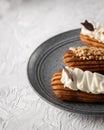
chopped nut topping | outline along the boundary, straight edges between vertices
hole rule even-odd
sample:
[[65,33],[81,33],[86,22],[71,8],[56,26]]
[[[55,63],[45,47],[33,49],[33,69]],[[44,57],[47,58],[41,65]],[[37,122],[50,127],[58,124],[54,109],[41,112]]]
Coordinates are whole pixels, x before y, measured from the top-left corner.
[[71,47],[70,50],[74,51],[72,52],[76,54],[75,55],[81,59],[86,60],[104,60],[104,49],[95,47],[91,47],[84,46],[80,47]]

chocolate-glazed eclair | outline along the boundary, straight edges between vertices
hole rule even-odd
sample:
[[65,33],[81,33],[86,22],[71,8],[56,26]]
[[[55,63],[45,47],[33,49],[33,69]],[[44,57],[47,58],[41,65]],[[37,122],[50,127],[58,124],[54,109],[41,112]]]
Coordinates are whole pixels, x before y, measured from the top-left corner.
[[[68,67],[64,67],[64,69],[56,72],[52,75],[51,84],[52,88],[54,93],[59,99],[69,101],[88,102],[104,102],[104,82],[103,84],[104,77],[103,75],[96,73],[92,73],[88,71],[84,72],[81,70],[77,68],[74,71]],[[87,85],[86,83],[87,81]],[[98,85],[100,86],[97,86]]]
[[87,21],[86,19],[84,23],[80,23],[83,25],[81,29],[80,36],[81,41],[86,44],[90,46],[98,47],[103,48],[104,48],[104,25],[101,25],[97,23]]
[[66,51],[63,57],[63,60],[66,65],[74,69],[75,68],[79,68],[85,71],[86,70],[88,70],[92,72],[96,72],[103,73],[104,71],[104,50],[103,48],[99,48],[93,47],[81,46],[83,47],[74,47],[68,48],[70,49]]

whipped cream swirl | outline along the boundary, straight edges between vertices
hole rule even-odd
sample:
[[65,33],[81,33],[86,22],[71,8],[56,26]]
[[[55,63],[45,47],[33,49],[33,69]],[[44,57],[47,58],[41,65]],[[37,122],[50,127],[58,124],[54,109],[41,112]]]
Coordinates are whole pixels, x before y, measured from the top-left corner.
[[67,87],[75,91],[79,90],[84,92],[96,94],[104,94],[104,75],[97,73],[93,73],[89,71],[84,71],[80,69],[76,68],[73,70],[67,66],[65,68],[70,72],[73,78],[73,81],[69,78],[65,70],[63,68],[62,72],[62,76],[61,81],[64,85],[64,87]]
[[94,31],[91,31],[87,29],[83,26],[81,30],[81,34],[89,36],[89,37],[94,39],[100,42],[104,43],[104,25],[100,25],[99,23],[91,22],[89,20],[89,24],[90,23],[93,25],[94,29]]

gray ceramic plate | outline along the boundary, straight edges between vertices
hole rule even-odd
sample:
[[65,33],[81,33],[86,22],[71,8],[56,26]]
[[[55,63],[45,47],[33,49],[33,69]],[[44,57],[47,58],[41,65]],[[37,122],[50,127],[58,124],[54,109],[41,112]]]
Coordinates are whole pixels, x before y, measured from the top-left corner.
[[52,74],[56,71],[60,69],[61,69],[64,64],[62,60],[62,57],[64,53],[69,47],[74,46],[81,46],[82,44],[79,38],[79,35],[80,29],[76,29],[78,30],[74,30],[63,33],[51,38],[39,46],[32,54],[29,60],[27,72],[28,72],[28,77],[35,91],[44,99],[53,105],[59,108],[67,111],[80,113],[87,114],[101,115],[104,114],[104,104],[90,103],[84,103],[72,102],[68,102],[62,101],[55,97],[55,96],[52,91],[50,83],[51,77]]

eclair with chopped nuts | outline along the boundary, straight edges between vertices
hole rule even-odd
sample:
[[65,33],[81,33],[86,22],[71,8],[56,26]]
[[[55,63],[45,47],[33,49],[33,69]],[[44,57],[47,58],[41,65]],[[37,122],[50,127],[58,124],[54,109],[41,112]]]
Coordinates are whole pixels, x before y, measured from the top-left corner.
[[81,46],[83,47],[74,47],[68,48],[70,49],[66,51],[63,57],[63,60],[66,65],[74,69],[74,68],[78,68],[83,70],[85,70],[83,71],[88,70],[92,72],[95,72],[104,73],[104,50],[103,48],[91,47],[85,46]]
[[80,23],[83,25],[81,29],[80,36],[81,41],[86,44],[90,46],[98,47],[103,48],[104,48],[104,25],[101,25],[97,23],[87,21],[86,19],[84,23]]
[[[76,68],[75,70],[70,72],[70,69],[68,67],[64,67],[63,70],[60,70],[56,72],[52,75],[51,84],[52,88],[54,93],[59,99],[69,101],[88,102],[94,103],[95,102],[104,102],[104,84],[103,82],[104,76],[97,73],[92,73],[88,71],[84,72],[81,70]],[[91,80],[88,81],[87,86],[85,84],[88,79],[88,76]],[[100,86],[97,85],[101,84],[100,85]]]

